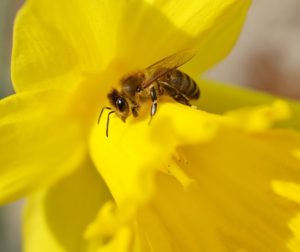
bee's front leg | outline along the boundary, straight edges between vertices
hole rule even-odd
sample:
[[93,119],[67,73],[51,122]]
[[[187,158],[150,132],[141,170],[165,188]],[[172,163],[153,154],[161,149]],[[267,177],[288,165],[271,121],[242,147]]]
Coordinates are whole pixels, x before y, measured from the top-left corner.
[[134,117],[137,117],[138,115],[138,114],[140,107],[138,106],[133,106],[131,110]]

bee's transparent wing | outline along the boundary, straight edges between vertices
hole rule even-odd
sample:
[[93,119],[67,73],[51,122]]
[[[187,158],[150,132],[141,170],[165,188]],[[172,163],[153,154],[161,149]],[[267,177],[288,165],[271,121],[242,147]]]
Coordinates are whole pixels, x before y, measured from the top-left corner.
[[143,82],[142,87],[145,88],[155,81],[157,79],[165,74],[170,71],[179,67],[184,64],[190,60],[194,57],[196,53],[195,50],[187,49],[189,50],[184,50],[169,56],[151,65],[144,70],[146,77],[145,81]]

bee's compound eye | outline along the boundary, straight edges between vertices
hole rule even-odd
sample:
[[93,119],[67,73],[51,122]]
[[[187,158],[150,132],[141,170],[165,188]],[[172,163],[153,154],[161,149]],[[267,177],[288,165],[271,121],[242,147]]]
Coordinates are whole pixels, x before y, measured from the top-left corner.
[[116,101],[116,105],[117,109],[121,112],[125,112],[128,108],[127,102],[126,102],[124,98],[118,98]]

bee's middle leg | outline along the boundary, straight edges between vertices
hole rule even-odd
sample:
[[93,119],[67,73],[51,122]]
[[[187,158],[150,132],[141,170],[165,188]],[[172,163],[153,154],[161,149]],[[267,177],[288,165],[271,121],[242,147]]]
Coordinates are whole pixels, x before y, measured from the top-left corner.
[[157,110],[157,95],[156,90],[154,86],[153,85],[150,89],[150,95],[152,102],[150,114],[151,117],[149,123],[149,125],[151,121],[153,116],[154,116]]

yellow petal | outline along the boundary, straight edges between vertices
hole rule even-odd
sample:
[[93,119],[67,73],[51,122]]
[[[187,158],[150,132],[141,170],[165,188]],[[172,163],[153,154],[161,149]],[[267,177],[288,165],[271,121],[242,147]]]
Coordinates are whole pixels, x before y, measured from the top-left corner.
[[207,0],[187,1],[179,0],[159,1],[147,0],[125,5],[125,11],[120,23],[118,35],[119,42],[117,45],[119,61],[119,67],[126,73],[140,68],[144,68],[153,63],[167,56],[187,48],[193,48],[197,50],[197,54],[194,60],[188,63],[183,69],[188,69],[198,75],[226,56],[234,44],[239,34],[251,1],[247,0],[240,1],[234,0],[227,1],[215,0]]
[[92,221],[101,205],[111,197],[104,183],[89,160],[81,165],[80,169],[76,171],[69,176],[63,179],[51,187],[30,196],[25,208],[24,223],[24,252],[39,252],[43,251],[48,252],[71,252],[95,251],[93,241],[85,240],[83,234],[86,227]]
[[78,164],[85,154],[85,150],[79,126],[80,126],[67,118],[63,118],[62,115],[66,108],[67,93],[60,91],[52,91],[48,90],[41,92],[33,92],[14,95],[6,98],[0,101],[0,134],[1,132],[0,146],[1,150],[0,161],[1,166],[0,171],[0,201],[1,203],[13,200],[26,194],[39,187],[44,186],[56,179],[67,174],[76,168]]
[[254,110],[250,107],[246,107],[238,109],[234,111],[230,111],[225,114],[226,122],[231,125],[231,127],[241,128],[243,130],[247,132],[260,132],[264,131],[268,129],[277,121],[282,121],[288,119],[290,116],[290,109],[288,105],[284,101],[280,100],[275,100],[271,106],[266,106],[262,105],[258,107]]
[[61,1],[55,4],[51,1],[44,1],[28,0],[17,16],[14,29],[12,65],[12,77],[14,86],[17,91],[21,91],[31,89],[40,89],[49,86],[53,87],[68,88],[72,87],[79,83],[82,75],[86,72],[100,71],[109,61],[113,55],[111,52],[114,48],[113,44],[114,38],[113,32],[118,30],[113,28],[117,23],[119,9],[114,1],[101,2],[97,1],[77,1],[71,4],[69,1]]
[[56,4],[49,0],[30,0],[25,5],[17,17],[14,33],[14,42],[12,62],[12,75],[14,84],[17,91],[39,88],[49,85],[70,87],[78,83],[82,73],[87,72],[100,72],[112,62],[115,62],[109,66],[118,68],[123,75],[139,68],[144,68],[162,58],[186,48],[192,47],[198,50],[198,60],[191,62],[190,66],[198,74],[224,57],[229,51],[236,40],[246,15],[250,0],[211,1],[207,0],[188,2],[171,0],[162,2],[158,1],[89,1],[79,0],[70,5],[69,1],[64,0]]
[[[136,119],[123,123],[117,118],[112,117],[109,129],[109,138],[105,137],[105,121],[95,128],[91,140],[91,155],[99,171],[107,183],[117,204],[116,209],[102,208],[92,227],[90,235],[111,238],[110,246],[115,246],[124,229],[131,226],[131,243],[119,243],[120,247],[133,251],[288,251],[288,245],[296,234],[289,224],[300,210],[300,207],[290,202],[287,197],[273,190],[272,182],[278,180],[300,184],[299,160],[294,157],[294,151],[300,148],[300,133],[286,130],[268,130],[273,120],[285,118],[285,105],[280,102],[266,108],[258,107],[240,117],[242,126],[229,123],[233,115],[238,117],[240,112],[233,112],[225,116],[217,116],[175,104],[159,104],[159,111],[149,126],[146,118]],[[257,120],[264,122],[264,126],[257,131],[256,127],[244,130],[243,125],[244,120],[249,122]],[[275,112],[283,112],[278,118]],[[112,154],[103,154],[105,150]],[[269,118],[270,123],[266,123]]]
[[80,75],[78,67],[78,57],[75,52],[74,48],[70,47],[70,42],[65,39],[62,34],[49,24],[45,24],[39,17],[38,13],[30,7],[30,1],[28,1],[18,14],[15,23],[13,41],[12,68],[12,78],[15,90],[19,91],[31,89],[41,89],[49,87],[65,88],[69,88],[78,83],[79,81]]
[[[198,85],[201,90],[201,97],[198,101],[194,103],[200,109],[213,113],[222,114],[229,110],[237,109],[241,107],[245,107],[269,104],[280,98],[265,93],[243,88],[238,87],[223,83],[219,83],[212,81],[202,80],[198,80]],[[290,108],[290,118],[286,119],[278,124],[281,126],[292,128],[300,130],[300,103],[296,101],[290,100],[286,100]]]

